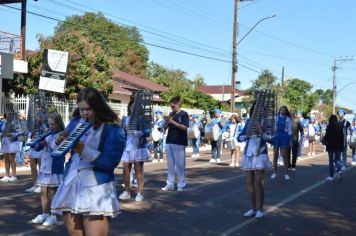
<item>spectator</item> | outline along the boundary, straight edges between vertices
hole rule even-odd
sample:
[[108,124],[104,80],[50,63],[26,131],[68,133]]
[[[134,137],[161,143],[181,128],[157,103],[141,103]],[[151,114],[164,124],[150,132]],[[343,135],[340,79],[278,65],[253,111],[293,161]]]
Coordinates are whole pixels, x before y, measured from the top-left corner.
[[335,163],[337,172],[339,173],[339,178],[341,178],[342,174],[340,159],[340,152],[343,150],[344,140],[342,129],[343,128],[338,125],[338,121],[336,116],[335,115],[331,115],[329,119],[329,123],[327,127],[325,136],[323,137],[322,142],[326,147],[328,153],[329,159],[329,175],[326,179],[330,181],[333,180],[334,164],[332,163]]

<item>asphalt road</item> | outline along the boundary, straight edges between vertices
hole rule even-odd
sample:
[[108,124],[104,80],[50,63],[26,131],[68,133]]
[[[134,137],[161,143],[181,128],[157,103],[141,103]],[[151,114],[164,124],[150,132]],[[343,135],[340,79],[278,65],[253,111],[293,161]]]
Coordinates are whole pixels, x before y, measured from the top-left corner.
[[[219,164],[209,164],[210,152],[204,152],[198,160],[187,159],[187,188],[182,192],[165,192],[159,189],[165,185],[166,173],[166,163],[145,163],[145,200],[141,202],[134,202],[134,193],[131,201],[121,201],[122,214],[112,220],[110,226],[110,235],[138,236],[165,235],[171,236],[192,235],[213,236],[234,235],[258,235],[278,236],[282,235],[325,236],[351,236],[356,235],[356,168],[349,166],[344,173],[344,177],[342,181],[335,180],[330,182],[325,180],[328,174],[328,161],[327,156],[319,146],[315,157],[308,157],[304,154],[302,160],[298,161],[296,171],[290,172],[291,180],[284,180],[281,167],[279,167],[280,176],[275,179],[270,179],[271,170],[266,172],[265,185],[266,189],[265,198],[265,207],[266,215],[264,219],[244,218],[243,213],[249,209],[249,204],[246,191],[246,178],[244,172],[237,168],[228,167],[229,157],[228,150],[223,149],[223,162]],[[41,212],[39,193],[24,193],[25,188],[32,186],[29,172],[22,172],[17,183],[0,183],[0,235],[26,236],[31,235],[66,235],[65,227],[60,216],[58,225],[48,228],[28,223],[34,217]],[[117,169],[118,194],[122,192],[122,169]]]

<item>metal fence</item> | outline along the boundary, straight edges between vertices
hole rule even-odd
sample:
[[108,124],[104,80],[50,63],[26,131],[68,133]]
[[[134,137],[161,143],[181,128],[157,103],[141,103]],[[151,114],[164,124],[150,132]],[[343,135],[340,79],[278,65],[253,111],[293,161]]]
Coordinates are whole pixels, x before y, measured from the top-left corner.
[[[9,111],[14,111],[19,112],[17,111],[24,110],[27,114],[29,105],[29,97],[27,96],[6,97],[2,96],[0,104],[0,109],[1,113],[5,113]],[[46,97],[46,104],[50,104],[50,106],[55,108],[55,109],[62,117],[65,124],[68,124],[71,118],[72,111],[76,106],[75,101],[62,101],[55,98],[50,98]],[[119,103],[108,102],[109,106],[113,109],[113,111],[121,117],[124,115],[127,115],[127,104]],[[169,114],[171,108],[166,106],[162,106],[154,105],[153,107],[153,111],[161,110],[164,114]],[[189,114],[197,114],[201,116],[204,111],[199,109],[181,108]],[[227,116],[231,114],[224,112],[223,114]]]

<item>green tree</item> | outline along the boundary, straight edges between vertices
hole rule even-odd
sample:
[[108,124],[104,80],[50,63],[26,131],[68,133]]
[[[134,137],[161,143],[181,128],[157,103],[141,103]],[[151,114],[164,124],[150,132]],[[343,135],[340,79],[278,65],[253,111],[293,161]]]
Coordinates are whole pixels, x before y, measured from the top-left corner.
[[273,75],[270,71],[266,70],[264,70],[253,83],[252,87],[250,89],[250,93],[253,94],[254,94],[255,91],[263,89],[261,90],[264,90],[269,89],[278,92],[279,90],[279,85],[277,81],[277,77]]
[[67,17],[65,21],[58,24],[53,35],[64,34],[75,32],[80,32],[87,40],[90,43],[97,47],[101,48],[104,54],[111,58],[110,62],[117,68],[130,74],[136,75],[144,79],[145,77],[148,59],[148,50],[142,43],[142,37],[137,28],[133,27],[128,27],[119,25],[109,20],[101,13],[86,13],[83,15],[76,15]]
[[293,79],[286,81],[286,85],[284,88],[284,99],[290,110],[295,111],[300,110],[306,113],[310,112],[311,109],[316,105],[318,98],[318,94],[315,92],[311,92],[312,86],[311,84],[303,80],[297,79]]
[[109,63],[109,59],[100,47],[92,43],[80,32],[74,32],[58,33],[51,37],[48,38],[40,37],[40,48],[41,46],[40,54],[42,54],[45,48],[49,48],[69,52],[69,59],[67,76],[65,94],[66,98],[75,99],[77,94],[82,88],[90,86],[96,88],[103,93],[103,95],[107,97],[113,90],[111,70]]
[[203,109],[206,110],[210,110],[218,105],[218,101],[214,100],[211,96],[205,94],[197,90],[197,86],[204,84],[204,78],[198,75],[194,81],[189,80],[186,76],[185,72],[179,69],[169,69],[157,63],[151,62],[149,65],[147,73],[147,78],[165,86],[169,89],[161,94],[162,98],[168,101],[172,98],[176,96],[180,96],[182,100],[182,105],[186,107]]

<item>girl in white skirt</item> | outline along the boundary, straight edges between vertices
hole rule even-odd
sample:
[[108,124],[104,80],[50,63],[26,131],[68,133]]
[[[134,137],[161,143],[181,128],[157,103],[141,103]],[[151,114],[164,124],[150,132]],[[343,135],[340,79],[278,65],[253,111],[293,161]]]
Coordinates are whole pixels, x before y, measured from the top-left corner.
[[[264,178],[265,170],[271,168],[272,166],[268,156],[268,152],[266,142],[267,141],[271,142],[272,138],[264,133],[260,125],[257,126],[258,135],[247,138],[246,133],[250,125],[250,119],[246,123],[244,128],[238,137],[238,141],[241,142],[247,141],[246,144],[242,161],[241,169],[246,171],[247,179],[247,188],[248,190],[250,203],[252,208],[245,213],[244,214],[245,217],[250,217],[263,218],[264,216],[263,208],[264,202]],[[255,184],[258,189],[258,207],[256,204],[256,191]],[[250,116],[251,118],[255,106],[255,102],[250,111]]]
[[[89,129],[75,145],[72,150],[72,154],[70,159],[66,166],[63,181],[59,187],[52,203],[52,213],[63,214],[63,218],[69,235],[108,235],[110,217],[114,217],[120,213],[119,204],[117,199],[116,186],[114,176],[114,170],[119,163],[121,158],[125,143],[124,133],[117,123],[117,115],[111,110],[102,94],[98,90],[89,87],[82,90],[78,93],[77,103],[81,118],[93,125]],[[68,132],[61,132],[55,142],[59,144],[68,136]],[[67,126],[73,126],[72,122]],[[81,122],[76,118],[77,123]]]
[[230,167],[239,167],[240,155],[240,151],[241,153],[243,143],[242,142],[238,142],[237,139],[238,136],[241,132],[243,128],[242,124],[240,122],[240,118],[235,114],[233,114],[230,118],[230,122],[227,126],[227,132],[229,133],[229,137],[227,140],[227,146],[229,150],[230,148],[231,154],[231,162]]
[[[24,190],[27,192],[38,192],[39,194],[41,188],[37,186],[36,185],[38,175],[37,166],[40,168],[41,162],[41,158],[43,150],[44,149],[36,151],[36,146],[31,146],[28,152],[28,155],[30,159],[31,176],[33,181],[33,185],[31,188]],[[37,114],[36,119],[36,124],[34,130],[33,130],[29,133],[28,137],[30,141],[35,139],[39,137],[42,133],[46,132],[48,129],[44,122],[42,120],[41,116]]]
[[[15,182],[17,181],[16,172],[16,163],[15,158],[16,152],[20,152],[20,146],[19,142],[17,138],[18,134],[14,132],[12,121],[7,121],[7,114],[4,114],[4,118],[5,120],[2,127],[1,134],[1,141],[2,143],[0,153],[3,153],[3,155],[5,162],[5,167],[6,175],[0,179],[1,182]],[[10,165],[12,172],[12,176],[10,176]],[[6,127],[9,126],[8,128]]]
[[119,199],[123,200],[127,200],[131,198],[130,191],[130,174],[133,163],[137,181],[137,193],[134,201],[143,201],[144,198],[143,195],[144,180],[143,171],[144,162],[148,160],[150,157],[148,146],[147,139],[150,135],[151,130],[147,130],[144,132],[136,130],[134,131],[128,129],[129,122],[131,113],[133,109],[133,100],[128,105],[128,116],[122,120],[122,125],[124,128],[127,135],[126,147],[122,157],[123,167],[124,182],[125,190],[120,194]]
[[49,215],[50,211],[50,207],[54,196],[56,192],[57,188],[62,181],[63,177],[64,165],[64,156],[60,157],[52,158],[50,155],[52,151],[56,148],[55,141],[60,131],[64,131],[64,124],[61,116],[57,113],[52,113],[48,119],[48,124],[50,129],[53,133],[45,138],[41,143],[43,150],[41,158],[41,162],[40,171],[39,175],[37,179],[37,185],[41,187],[41,197],[42,213],[32,220],[31,222],[35,224],[41,224],[44,226],[51,226],[57,223],[56,215]]

